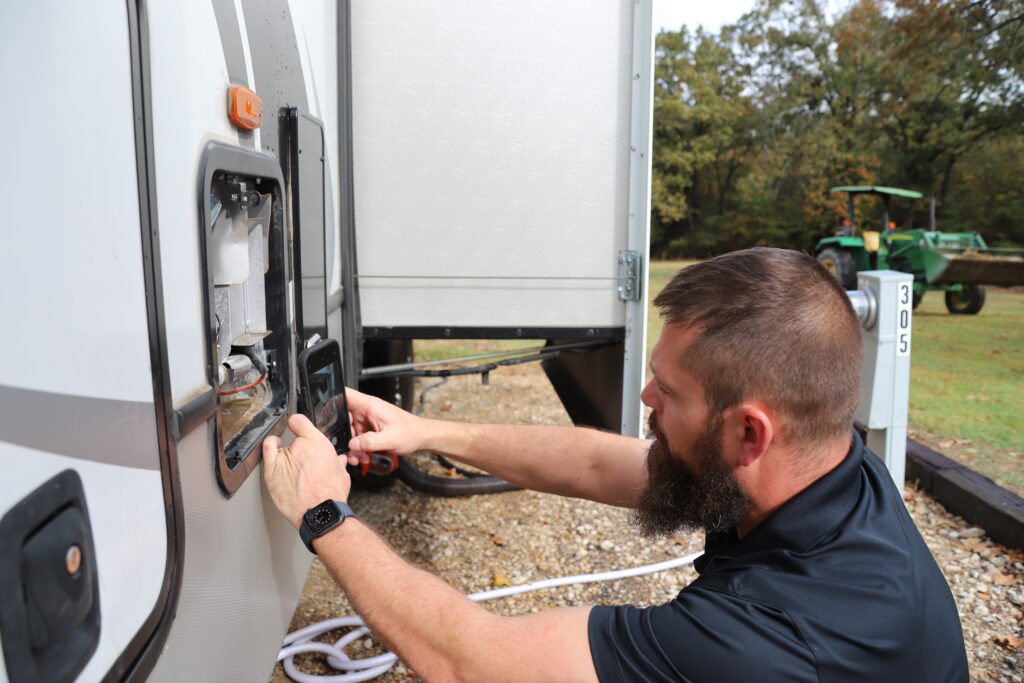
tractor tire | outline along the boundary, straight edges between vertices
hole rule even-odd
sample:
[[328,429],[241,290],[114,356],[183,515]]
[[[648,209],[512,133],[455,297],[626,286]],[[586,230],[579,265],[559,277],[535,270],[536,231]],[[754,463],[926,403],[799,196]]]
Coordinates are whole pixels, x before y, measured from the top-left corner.
[[947,309],[951,314],[958,315],[975,315],[981,311],[985,302],[985,291],[983,287],[978,285],[963,285],[961,291],[946,291],[945,296],[945,302]]
[[823,250],[818,254],[817,259],[830,274],[837,279],[844,289],[849,290],[856,289],[857,281],[857,270],[853,255],[847,251],[830,247]]

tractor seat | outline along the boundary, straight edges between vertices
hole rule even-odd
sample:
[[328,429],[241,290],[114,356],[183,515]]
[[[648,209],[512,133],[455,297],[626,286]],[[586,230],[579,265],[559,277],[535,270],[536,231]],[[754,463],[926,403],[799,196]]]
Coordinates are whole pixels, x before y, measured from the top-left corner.
[[870,253],[876,253],[879,251],[880,241],[880,232],[876,231],[863,231],[862,236],[863,236],[864,246],[865,250]]

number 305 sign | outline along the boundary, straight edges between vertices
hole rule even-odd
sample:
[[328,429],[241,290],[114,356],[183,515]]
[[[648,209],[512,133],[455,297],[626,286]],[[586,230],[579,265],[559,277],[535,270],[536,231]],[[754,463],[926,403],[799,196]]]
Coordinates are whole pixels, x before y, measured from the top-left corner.
[[913,284],[908,282],[898,283],[898,315],[896,336],[897,356],[909,355],[911,344],[911,316],[913,297]]

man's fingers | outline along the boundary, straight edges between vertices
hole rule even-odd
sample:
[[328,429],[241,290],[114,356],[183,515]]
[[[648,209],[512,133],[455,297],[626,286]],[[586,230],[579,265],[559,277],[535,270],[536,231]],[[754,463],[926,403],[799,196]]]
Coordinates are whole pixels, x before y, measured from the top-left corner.
[[318,440],[327,440],[320,430],[303,414],[297,413],[291,416],[288,420],[288,424],[289,428],[296,436],[305,438],[315,442]]
[[373,431],[369,431],[357,436],[350,440],[349,445],[350,450],[359,452],[368,453],[387,450],[391,450],[390,438],[383,432]]
[[350,410],[366,410],[372,401],[371,397],[356,390],[350,388],[346,388],[346,400]]
[[280,437],[275,436],[269,436],[264,441],[262,445],[263,458],[266,465],[266,467],[273,467],[279,454],[281,443]]

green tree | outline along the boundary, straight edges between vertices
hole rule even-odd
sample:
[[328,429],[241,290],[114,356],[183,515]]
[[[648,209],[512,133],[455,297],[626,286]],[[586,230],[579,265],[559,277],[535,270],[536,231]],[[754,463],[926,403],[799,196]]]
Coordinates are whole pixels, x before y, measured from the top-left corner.
[[[750,13],[718,33],[663,32],[657,37],[656,58],[652,247],[657,255],[704,255],[758,243],[811,249],[817,237],[831,231],[846,210],[842,199],[827,192],[833,184],[886,184],[913,188],[940,197],[940,216],[950,225],[977,229],[993,239],[1020,241],[1023,218],[1016,185],[1022,163],[1009,150],[1021,150],[1024,130],[1024,0],[858,0],[837,16],[829,17],[817,0],[760,0]],[[926,220],[927,207],[896,216],[903,224]],[[873,221],[878,208],[865,201],[859,221]]]

